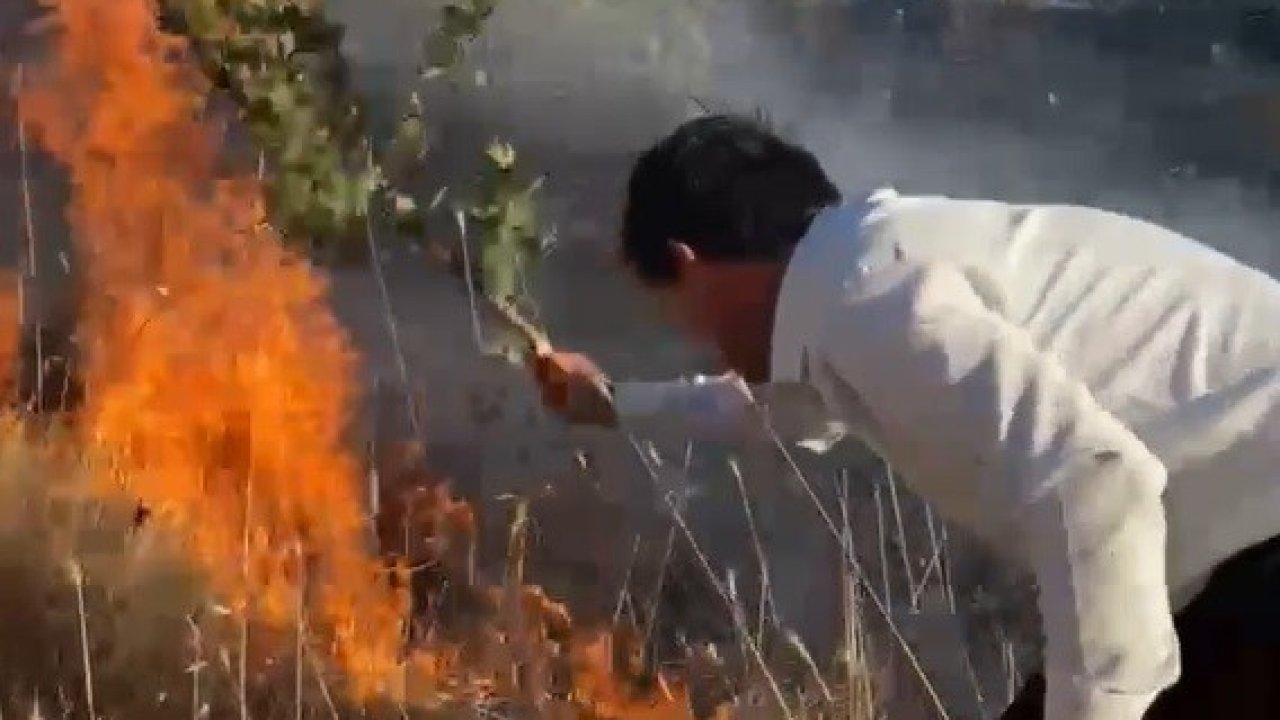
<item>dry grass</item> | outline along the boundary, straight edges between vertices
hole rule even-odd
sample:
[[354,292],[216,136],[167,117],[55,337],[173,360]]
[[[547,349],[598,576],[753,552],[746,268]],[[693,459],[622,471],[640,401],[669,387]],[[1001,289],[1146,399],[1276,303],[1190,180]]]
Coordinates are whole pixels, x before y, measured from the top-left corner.
[[[804,650],[774,627],[741,628],[738,648],[691,648],[686,658],[660,675],[645,672],[644,650],[624,618],[610,634],[576,632],[568,611],[525,582],[521,569],[527,524],[522,510],[512,524],[505,581],[487,587],[467,580],[474,550],[468,539],[469,507],[432,488],[418,487],[408,513],[390,513],[379,534],[400,535],[421,566],[415,660],[406,661],[403,694],[359,707],[343,702],[341,673],[313,646],[302,602],[291,628],[249,621],[226,608],[184,552],[178,536],[152,520],[124,495],[103,491],[93,477],[104,469],[73,449],[59,429],[35,432],[9,417],[0,436],[0,625],[0,689],[4,714],[15,717],[237,717],[241,718],[436,717],[669,718],[706,714],[720,704],[719,717],[872,718],[867,676],[824,679]],[[733,606],[733,614],[742,621],[744,608]]]
[[[0,694],[6,716],[127,717],[228,716],[239,713],[238,624],[211,594],[171,537],[155,524],[140,522],[138,506],[122,497],[95,492],[94,465],[59,438],[27,431],[12,418],[6,419],[0,443],[0,578],[4,596],[0,618]],[[290,662],[271,662],[246,679],[245,695],[263,717],[297,717],[304,707],[309,717],[321,696],[316,677],[307,677],[298,698],[297,683],[287,678]]]
[[[239,617],[211,592],[202,572],[190,562],[177,534],[150,520],[123,494],[103,493],[93,477],[102,470],[60,437],[27,431],[21,423],[9,417],[0,440],[0,620],[0,694],[5,715],[13,717],[248,717],[259,718],[432,716],[464,717],[536,697],[533,689],[496,671],[516,667],[515,660],[552,665],[552,656],[534,643],[549,634],[572,632],[567,613],[532,588],[511,584],[495,593],[475,588],[453,594],[471,597],[475,606],[455,608],[453,634],[472,637],[456,644],[438,637],[419,640],[417,657],[406,662],[404,694],[356,707],[343,702],[341,675],[310,639],[302,601],[292,627],[279,627]],[[521,641],[483,643],[503,629]],[[566,703],[560,717],[584,716]],[[513,622],[523,622],[530,631],[519,635]],[[445,681],[444,670],[458,673]]]

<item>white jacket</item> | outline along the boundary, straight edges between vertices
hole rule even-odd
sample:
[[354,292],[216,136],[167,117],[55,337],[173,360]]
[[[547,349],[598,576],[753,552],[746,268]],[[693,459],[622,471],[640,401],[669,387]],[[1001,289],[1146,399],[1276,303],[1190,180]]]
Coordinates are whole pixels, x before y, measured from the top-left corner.
[[[771,372],[774,388],[815,388],[826,419],[861,438],[885,457],[924,500],[1036,573],[1046,630],[1047,720],[1139,720],[1158,693],[1176,681],[1181,667],[1171,614],[1200,590],[1214,566],[1238,551],[1280,532],[1280,283],[1183,236],[1133,218],[1084,207],[1010,205],[996,202],[900,197],[890,191],[822,213],[798,248],[788,267],[776,313]],[[691,433],[747,427],[749,414],[728,381],[618,384],[619,414],[632,426],[685,419]],[[784,433],[829,433],[833,425],[808,422],[773,423]]]

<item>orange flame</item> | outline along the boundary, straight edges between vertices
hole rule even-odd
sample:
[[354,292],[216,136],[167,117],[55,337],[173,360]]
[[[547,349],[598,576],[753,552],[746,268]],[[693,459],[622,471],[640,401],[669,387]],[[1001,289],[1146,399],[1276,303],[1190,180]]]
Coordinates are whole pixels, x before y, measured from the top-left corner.
[[82,420],[85,439],[114,462],[116,478],[160,518],[181,529],[218,590],[270,621],[294,621],[307,558],[317,565],[306,584],[316,588],[311,620],[331,629],[330,641],[359,695],[380,688],[396,664],[406,600],[373,580],[379,566],[365,550],[364,520],[357,490],[358,464],[342,443],[352,399],[354,360],[351,344],[324,304],[325,285],[303,260],[286,251],[264,223],[260,187],[252,178],[219,179],[215,166],[220,142],[201,116],[207,84],[184,59],[185,44],[156,28],[156,6],[148,0],[46,0],[53,53],[18,100],[20,111],[46,150],[69,168],[73,189],[70,214],[85,284],[82,336],[88,394]]
[[[20,332],[22,321],[22,295],[21,280],[12,272],[0,273],[0,387],[12,389],[15,382],[20,340]],[[11,393],[5,393],[6,397],[11,397]]]

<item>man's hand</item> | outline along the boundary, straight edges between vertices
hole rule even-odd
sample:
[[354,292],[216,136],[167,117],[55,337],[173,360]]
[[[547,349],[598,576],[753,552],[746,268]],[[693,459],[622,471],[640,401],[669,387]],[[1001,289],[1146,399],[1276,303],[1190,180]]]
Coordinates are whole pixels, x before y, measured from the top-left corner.
[[535,379],[539,385],[543,404],[570,424],[615,427],[619,422],[607,377],[590,358],[582,354],[567,352],[551,352],[531,357],[530,361]]

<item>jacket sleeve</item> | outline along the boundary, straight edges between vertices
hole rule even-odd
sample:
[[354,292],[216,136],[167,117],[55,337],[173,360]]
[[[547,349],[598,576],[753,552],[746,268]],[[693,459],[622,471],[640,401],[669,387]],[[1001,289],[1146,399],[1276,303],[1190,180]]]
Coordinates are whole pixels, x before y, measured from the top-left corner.
[[620,426],[629,431],[643,435],[670,434],[701,440],[732,440],[747,433],[753,397],[750,388],[737,376],[728,374],[716,377],[697,376],[669,381],[647,382],[636,381],[616,382],[612,385],[615,406]]
[[1035,571],[1045,632],[1046,716],[1047,720],[1139,720],[1158,694],[1179,677],[1180,663],[1165,579],[1166,529],[1162,498],[1167,471],[1154,455],[1050,354],[1040,352],[1026,332],[986,306],[962,272],[948,266],[911,266],[904,262],[869,274],[848,291],[827,325],[818,352],[827,372],[861,395],[881,432],[918,452],[935,456],[927,466],[963,468],[958,477],[977,477],[976,487],[956,487],[955,492],[976,492],[993,516],[1008,518],[1012,543]]
[[820,453],[844,436],[840,424],[830,420],[821,399],[811,387],[798,384],[778,384],[750,387],[737,375],[731,373],[712,377],[701,376],[664,382],[620,382],[613,384],[615,405],[621,427],[641,435],[667,434],[691,439],[730,442],[779,440],[803,445]]

